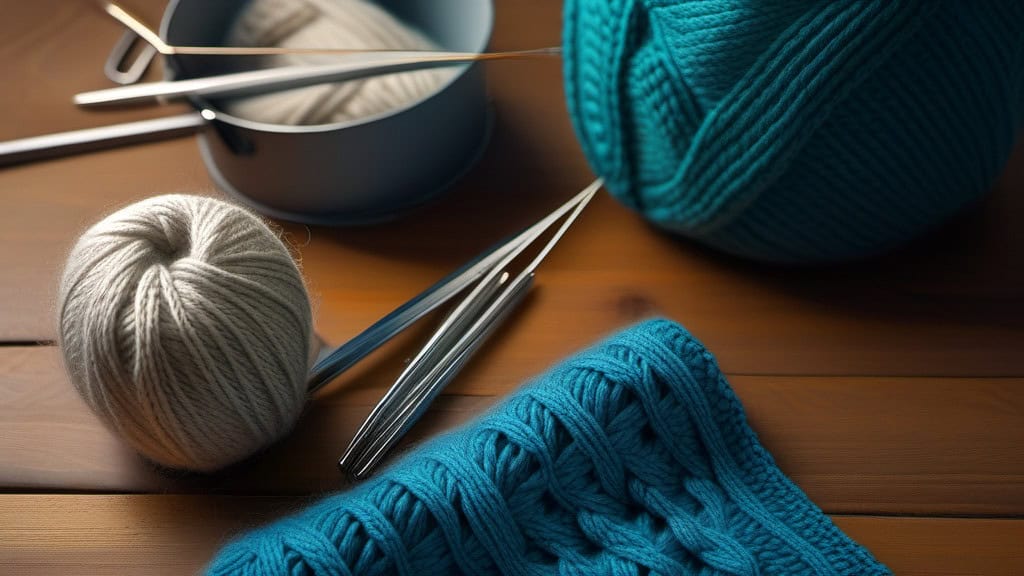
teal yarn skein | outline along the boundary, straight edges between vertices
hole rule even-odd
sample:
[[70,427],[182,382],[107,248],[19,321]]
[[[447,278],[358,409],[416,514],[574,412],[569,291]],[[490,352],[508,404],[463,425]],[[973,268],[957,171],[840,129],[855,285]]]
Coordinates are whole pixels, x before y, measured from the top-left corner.
[[564,9],[564,78],[569,110],[586,157],[614,195],[658,226],[734,254],[769,262],[814,263],[865,257],[893,248],[940,224],[988,191],[1010,154],[1024,113],[1024,2],[1009,0],[978,2],[905,0],[821,2],[816,0],[759,1],[567,0]]

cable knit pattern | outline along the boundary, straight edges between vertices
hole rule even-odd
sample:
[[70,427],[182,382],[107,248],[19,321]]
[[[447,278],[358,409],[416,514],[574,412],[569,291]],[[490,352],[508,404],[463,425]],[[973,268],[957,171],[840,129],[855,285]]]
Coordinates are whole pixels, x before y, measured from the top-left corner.
[[742,408],[709,353],[678,324],[654,319],[623,332],[568,361],[518,391],[475,422],[422,446],[376,477],[349,492],[327,498],[303,512],[242,537],[225,548],[209,567],[209,574],[554,574],[792,576],[808,575],[867,576],[890,574],[867,551],[846,537],[776,466],[746,423]]
[[941,222],[988,190],[1009,156],[1024,107],[1024,1],[967,2],[916,0],[835,1],[799,0],[768,2],[753,0],[566,0],[564,11],[565,87],[576,130],[586,155],[613,194],[657,224],[732,253],[769,261],[814,262],[865,256],[887,249]]

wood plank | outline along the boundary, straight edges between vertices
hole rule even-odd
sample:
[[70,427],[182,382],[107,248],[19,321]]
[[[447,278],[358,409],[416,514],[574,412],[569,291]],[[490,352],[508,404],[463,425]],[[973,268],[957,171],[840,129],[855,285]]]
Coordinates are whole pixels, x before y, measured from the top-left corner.
[[196,496],[66,495],[30,495],[4,494],[0,497],[0,564],[5,574],[18,575],[66,573],[84,576],[92,574],[192,574],[207,563],[218,547],[234,533],[269,521],[304,503],[301,499],[244,498]]
[[906,518],[850,516],[837,516],[832,518],[839,527],[855,540],[862,544],[899,576],[1009,576],[1024,574],[1024,521],[1017,519]]
[[[188,137],[118,150],[57,159],[26,165],[0,168],[0,195],[6,202],[0,214],[0,242],[4,247],[0,252],[0,339],[19,341],[54,340],[55,332],[53,313],[57,280],[66,254],[77,237],[100,216],[137,199],[169,192],[212,191],[214,187],[203,169],[194,138]],[[104,77],[103,62],[124,29],[92,1],[43,0],[8,4],[10,10],[0,22],[0,32],[6,40],[0,48],[5,84],[19,88],[0,91],[0,141],[177,114],[190,110],[184,105],[126,107],[90,111],[73,106],[72,97],[77,92],[110,87],[112,83]],[[165,1],[143,0],[124,4],[152,24],[159,21]],[[162,76],[158,58],[145,79],[156,80]]]
[[[98,421],[67,381],[54,347],[34,347],[30,348],[0,348],[0,487],[7,489],[51,489],[73,491],[239,492],[291,494],[337,490],[343,481],[335,463],[359,425],[380,397],[379,390],[358,388],[325,396],[310,405],[297,428],[284,442],[245,463],[215,475],[191,475],[164,471],[141,459]],[[409,444],[463,422],[493,402],[492,397],[458,395],[441,397],[404,443]]]
[[[751,423],[780,465],[820,507],[831,513],[875,513],[1024,515],[1024,464],[1019,450],[1024,440],[1024,379],[762,377],[734,376],[730,380],[744,404]],[[136,457],[96,421],[66,381],[53,347],[0,348],[0,486],[14,489],[195,492],[204,491],[280,494],[310,493],[337,489],[341,484],[334,462],[389,381],[399,363],[396,357],[364,370],[360,377],[337,385],[315,400],[291,436],[262,455],[223,473],[206,477],[161,475]],[[414,442],[471,418],[495,401],[495,397],[459,395],[444,396],[413,434]],[[499,393],[487,380],[493,368],[481,367],[476,380],[463,381],[463,388]]]
[[[305,503],[301,500],[262,498],[158,495],[38,495],[0,494],[0,562],[7,574],[22,576],[63,573],[83,576],[132,573],[157,574],[180,574],[198,571],[230,536],[243,529],[269,521]],[[1024,520],[867,517],[834,517],[838,525],[900,576],[941,576],[964,575],[1009,576],[1024,573]]]
[[733,376],[729,379],[745,407],[749,421],[779,465],[817,503],[830,513],[948,514],[1024,515],[1024,461],[1019,454],[1024,440],[1024,379],[862,378],[813,378]]
[[[1024,148],[1019,149],[993,197],[940,232],[891,257],[865,264],[806,270],[782,269],[739,262],[655,231],[608,196],[599,199],[541,269],[534,301],[492,352],[490,364],[501,367],[499,384],[507,387],[606,333],[638,318],[656,313],[683,321],[714,350],[727,371],[747,374],[1001,376],[1024,376],[1024,269],[1018,265],[1024,255]],[[536,218],[591,179],[565,112],[558,62],[499,63],[487,68],[497,116],[495,135],[478,167],[439,201],[398,221],[374,227],[335,230],[284,225],[283,231],[296,242],[315,299],[319,331],[329,342],[342,342],[494,241]],[[6,200],[0,215],[0,341],[52,340],[54,291],[63,256],[79,232],[114,207],[157,193],[190,191],[215,194],[190,138],[0,170],[0,192]],[[99,67],[118,30],[89,4],[40,0],[17,4],[18,16],[0,21],[0,33],[17,40],[0,52],[0,59],[12,63],[4,76],[10,84],[29,87],[40,96],[27,101],[15,90],[0,96],[5,121],[0,123],[0,139],[121,120],[127,117],[76,111],[66,101],[72,92],[104,84]],[[500,1],[493,47],[511,48],[558,42],[558,3]],[[163,2],[138,2],[151,11]]]

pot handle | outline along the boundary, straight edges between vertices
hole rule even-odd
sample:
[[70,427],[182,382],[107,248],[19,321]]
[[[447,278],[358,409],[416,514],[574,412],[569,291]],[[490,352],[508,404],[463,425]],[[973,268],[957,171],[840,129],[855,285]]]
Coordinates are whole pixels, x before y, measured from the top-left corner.
[[[104,74],[113,82],[123,85],[134,84],[140,80],[157,54],[157,49],[150,44],[145,42],[132,30],[126,30],[115,44],[104,65]],[[130,62],[127,60],[138,42],[142,42],[135,59]]]
[[194,133],[207,124],[208,120],[201,111],[153,119],[57,133],[8,141],[0,143],[0,167],[50,158],[115,147],[130,144],[178,137]]

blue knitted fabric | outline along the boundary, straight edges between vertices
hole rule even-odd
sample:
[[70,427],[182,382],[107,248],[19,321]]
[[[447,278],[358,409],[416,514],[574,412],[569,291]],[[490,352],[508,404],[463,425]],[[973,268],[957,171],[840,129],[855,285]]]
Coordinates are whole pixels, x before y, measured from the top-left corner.
[[208,574],[352,574],[681,575],[786,576],[825,575],[873,576],[890,573],[864,549],[846,537],[778,468],[747,425],[742,408],[709,353],[679,325],[662,319],[642,323],[571,359],[521,389],[473,423],[422,446],[373,479],[348,492],[329,497],[301,513],[251,533],[228,545],[213,561]]
[[763,260],[802,263],[863,257],[892,247],[940,223],[988,190],[1008,158],[1024,113],[1024,3],[1020,0],[911,0],[841,1],[801,0],[566,0],[564,11],[565,89],[576,132],[589,161],[614,195],[658,225],[732,253]]

